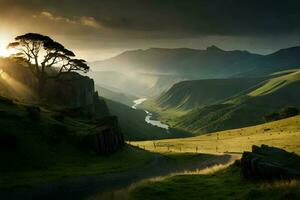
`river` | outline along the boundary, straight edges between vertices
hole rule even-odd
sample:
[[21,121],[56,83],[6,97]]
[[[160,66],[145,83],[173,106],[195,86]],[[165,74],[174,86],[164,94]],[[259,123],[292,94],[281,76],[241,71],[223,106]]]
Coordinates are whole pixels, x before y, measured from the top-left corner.
[[[146,113],[145,121],[150,124],[154,126],[156,126],[167,130],[168,133],[169,131],[169,126],[167,124],[163,124],[161,121],[154,119],[153,118],[153,114],[150,112],[146,110],[144,110]],[[148,99],[146,98],[140,98],[138,99],[137,99],[133,101],[134,105],[131,107],[134,109],[139,109],[136,107]]]

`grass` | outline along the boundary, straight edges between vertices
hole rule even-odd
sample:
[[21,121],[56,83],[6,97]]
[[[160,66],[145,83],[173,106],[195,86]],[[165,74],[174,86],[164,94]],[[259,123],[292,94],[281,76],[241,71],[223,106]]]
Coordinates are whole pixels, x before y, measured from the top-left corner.
[[35,169],[15,171],[1,171],[0,174],[1,178],[0,183],[0,189],[18,187],[32,186],[69,177],[84,176],[91,175],[95,176],[99,176],[110,173],[115,173],[137,168],[144,166],[152,160],[153,160],[154,154],[134,148],[127,146],[124,149],[110,156],[102,156],[79,154],[71,155],[69,154],[64,156],[59,154],[59,159],[54,165],[53,163],[45,168],[39,169]]
[[115,172],[124,171],[130,169],[138,168],[147,164],[154,158],[154,154],[132,147],[126,146],[118,152],[110,156],[100,156],[95,154],[80,143],[80,139],[86,135],[89,134],[94,125],[83,119],[72,118],[65,116],[63,123],[53,117],[58,113],[46,108],[41,108],[40,116],[39,120],[30,118],[26,109],[27,105],[0,101],[0,155],[1,159],[0,172],[0,188],[7,188],[29,186],[60,179],[66,177],[90,175],[98,175]]
[[[178,87],[184,82],[176,84],[179,90],[170,90],[154,100],[147,101],[143,104],[148,110],[153,111],[159,114],[160,120],[177,129],[186,131],[196,135],[237,128],[260,124],[264,123],[264,117],[270,113],[276,112],[284,107],[289,106],[299,107],[299,92],[298,92],[300,76],[299,70],[288,71],[283,72],[279,74],[263,78],[260,80],[252,80],[242,89],[238,90],[238,78],[235,84],[228,84],[228,92],[220,91],[220,87],[216,87],[215,79],[210,81],[206,89],[214,86],[211,91],[205,93],[201,92],[201,84],[197,86],[197,81],[189,81],[186,83],[191,83],[196,82],[190,86],[196,90],[192,92],[183,87]],[[196,104],[200,102],[204,103],[201,106]],[[219,84],[222,84],[222,80],[219,80]],[[189,111],[185,113],[181,111]]]
[[138,110],[132,109],[132,108],[117,102],[111,100],[105,99],[111,114],[117,116],[122,131],[124,135],[125,140],[137,140],[135,141],[141,140],[160,139],[164,138],[185,137],[190,135],[183,132],[178,132],[175,130],[171,129],[169,133],[164,129],[148,124],[145,120],[146,114],[144,110],[136,109]]
[[281,199],[299,199],[300,195],[300,183],[294,180],[290,181],[266,182],[254,182],[240,178],[240,170],[238,166],[233,165],[228,168],[223,169],[215,173],[203,174],[187,174],[174,176],[158,182],[153,182],[139,187],[134,190],[131,195],[133,199],[137,200],[141,199],[146,200],[159,199],[171,200],[191,199],[189,200],[198,199],[207,199],[211,200],[220,199],[268,199],[272,200]]
[[[139,200],[140,199],[146,200],[159,199],[173,200],[186,199],[207,199],[211,200],[218,199],[268,199],[272,200],[281,199],[300,199],[300,182],[295,180],[288,181],[262,182],[255,182],[241,178],[240,166],[234,165],[230,166],[218,166],[197,172],[191,172],[148,182],[134,189],[131,193],[131,199]],[[300,116],[296,116],[289,118],[260,125],[225,131],[218,132],[189,138],[161,140],[157,141],[131,142],[131,144],[138,146],[142,146],[146,149],[153,152],[168,153],[172,152],[177,153],[197,152],[214,154],[219,153],[234,152],[241,153],[244,151],[250,151],[253,144],[259,145],[266,144],[282,148],[300,154]]]
[[300,80],[300,71],[298,70],[294,71],[290,71],[290,73],[285,74],[281,76],[268,80],[264,85],[260,87],[248,94],[250,96],[256,96],[269,94],[286,86],[291,83],[296,82]]
[[169,118],[170,119],[177,117],[183,116],[183,115],[188,113],[189,110],[185,110],[173,108],[166,108],[159,106],[158,105],[156,101],[150,99],[142,103],[142,105],[143,109],[148,110],[154,113],[158,113],[159,115],[159,119],[164,122],[167,122]]
[[251,150],[252,145],[258,145],[265,144],[281,148],[293,152],[300,153],[300,116],[297,116],[285,119],[260,125],[225,131],[217,132],[189,138],[170,139],[151,141],[131,142],[132,145],[143,147],[147,150],[155,152],[186,152],[209,153],[213,153],[236,152],[240,153]]

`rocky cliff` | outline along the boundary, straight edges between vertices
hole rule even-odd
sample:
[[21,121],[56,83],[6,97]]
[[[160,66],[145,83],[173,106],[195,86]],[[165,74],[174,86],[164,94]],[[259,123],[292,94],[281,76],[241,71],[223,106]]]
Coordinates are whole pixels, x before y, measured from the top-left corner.
[[94,81],[87,76],[83,76],[77,73],[71,72],[73,73],[64,74],[59,77],[55,79],[51,78],[46,81],[43,93],[43,99],[48,102],[55,104],[62,105],[70,107],[81,107],[90,106],[94,104]]
[[110,117],[103,118],[91,132],[88,136],[85,137],[83,141],[86,146],[91,150],[97,153],[98,154],[104,155],[108,155],[116,151],[123,146],[124,146],[124,140],[123,135],[120,130],[119,127],[117,117],[112,116],[108,116]]
[[118,124],[117,118],[110,116],[108,108],[104,100],[100,98],[97,92],[95,92],[94,83],[93,79],[76,73],[69,73],[63,74],[57,78],[48,78],[45,82],[44,88],[42,92],[42,97],[38,102],[37,94],[38,82],[30,70],[24,64],[7,59],[0,59],[0,96],[4,96],[13,99],[26,102],[28,104],[32,103],[38,105],[41,103],[48,105],[51,107],[59,108],[54,112],[60,112],[60,116],[68,116],[74,118],[83,118],[97,128],[91,130],[86,134],[91,142],[89,144],[91,149],[93,149],[99,154],[109,154],[124,146],[124,140]]

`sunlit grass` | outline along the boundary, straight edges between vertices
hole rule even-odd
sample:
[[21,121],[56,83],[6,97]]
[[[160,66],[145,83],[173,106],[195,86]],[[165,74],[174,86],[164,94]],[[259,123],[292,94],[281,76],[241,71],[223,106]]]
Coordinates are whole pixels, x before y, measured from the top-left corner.
[[300,188],[299,181],[295,180],[288,180],[290,181],[283,180],[271,182],[261,181],[253,181],[241,178],[239,166],[231,165],[231,166],[219,169],[217,166],[217,171],[208,171],[208,173],[188,174],[174,176],[161,180],[147,183],[136,188],[131,193],[131,199],[141,199],[145,200],[164,199],[173,199],[171,200],[187,199],[191,200],[195,199],[206,199],[210,200],[221,199],[268,199],[272,200],[281,199],[299,199],[300,195]]
[[27,86],[17,80],[5,72],[1,69],[0,70],[0,82],[5,86],[6,90],[10,90],[9,91],[14,97],[19,98],[34,98],[35,96],[34,92]]
[[300,116],[289,118],[278,121],[255,126],[224,131],[207,134],[195,137],[174,139],[169,139],[152,141],[130,142],[133,145],[138,146],[147,150],[157,152],[180,152],[213,153],[211,154],[220,153],[240,153],[251,150],[252,145],[258,145],[265,144],[281,148],[293,152],[300,153]]
[[300,77],[300,72],[299,70],[293,71],[291,69],[290,73],[287,74],[279,77],[268,80],[264,85],[255,90],[248,94],[251,96],[256,96],[269,94],[287,85],[292,83],[293,82],[299,81]]

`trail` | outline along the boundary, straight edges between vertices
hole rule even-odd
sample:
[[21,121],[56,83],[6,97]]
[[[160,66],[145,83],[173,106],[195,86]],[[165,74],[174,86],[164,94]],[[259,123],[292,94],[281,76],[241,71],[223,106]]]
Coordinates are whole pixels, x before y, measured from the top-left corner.
[[226,164],[231,162],[239,158],[239,155],[227,154],[215,156],[204,161],[199,161],[191,163],[182,163],[174,162],[169,158],[159,154],[157,154],[153,160],[148,164],[138,169],[134,169],[122,172],[112,173],[99,176],[86,176],[70,178],[53,183],[46,184],[32,188],[26,188],[22,190],[10,191],[1,191],[0,194],[1,199],[8,199],[12,200],[17,199],[41,199],[45,200],[50,199],[70,199],[74,200],[85,199],[107,199],[109,200],[124,199],[127,194],[131,189],[148,180],[160,177],[166,177],[175,174],[182,173],[186,171],[190,171],[199,170],[215,166],[215,165]]
[[209,160],[196,163],[190,163],[189,165],[181,166],[174,166],[174,168],[170,168],[166,169],[167,170],[163,172],[164,174],[156,176],[152,176],[148,178],[143,178],[142,180],[136,181],[130,184],[125,187],[108,191],[104,192],[100,192],[88,199],[95,200],[100,200],[104,199],[111,200],[130,200],[131,198],[130,194],[133,189],[137,188],[137,187],[151,182],[164,180],[164,179],[169,177],[186,173],[192,173],[196,171],[206,170],[207,168],[208,172],[210,168],[214,168],[214,166],[223,165],[229,164],[234,162],[236,160],[241,158],[240,154],[228,154],[221,156],[209,159]]

